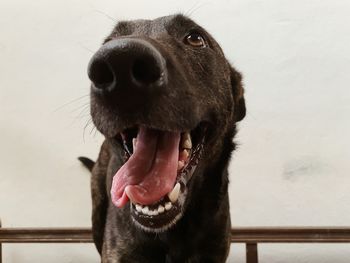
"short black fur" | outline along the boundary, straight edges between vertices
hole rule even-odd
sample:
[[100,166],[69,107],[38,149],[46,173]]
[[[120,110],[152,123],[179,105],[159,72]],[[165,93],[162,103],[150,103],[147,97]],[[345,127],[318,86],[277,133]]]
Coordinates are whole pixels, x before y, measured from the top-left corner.
[[[228,164],[235,145],[233,141],[236,131],[236,123],[244,118],[246,113],[241,74],[232,67],[225,57],[219,45],[209,33],[184,15],[175,15],[151,20],[124,21],[117,24],[113,31],[106,39],[101,54],[106,51],[106,44],[118,46],[120,41],[127,44],[142,45],[157,58],[155,63],[167,74],[153,88],[141,89],[129,80],[122,80],[100,84],[93,83],[91,89],[91,112],[94,124],[106,138],[103,144],[96,164],[87,158],[82,157],[78,158],[92,173],[91,187],[93,208],[92,215],[94,240],[103,262],[157,263],[192,262],[225,262],[229,251],[231,224],[229,210],[228,183]],[[121,146],[115,143],[115,136],[124,129],[137,125],[143,125],[162,130],[178,131],[191,130],[201,123],[206,123],[207,131],[203,155],[188,186],[188,195],[185,202],[183,216],[173,227],[162,233],[148,233],[136,226],[131,219],[129,207],[117,208],[111,202],[110,193],[112,178],[124,162],[124,152]],[[199,32],[205,39],[207,47],[199,49],[186,45],[183,40],[189,32]],[[109,63],[121,66],[115,61],[108,57]],[[122,62],[127,64],[130,58],[126,57]],[[91,77],[97,72],[89,72]]]

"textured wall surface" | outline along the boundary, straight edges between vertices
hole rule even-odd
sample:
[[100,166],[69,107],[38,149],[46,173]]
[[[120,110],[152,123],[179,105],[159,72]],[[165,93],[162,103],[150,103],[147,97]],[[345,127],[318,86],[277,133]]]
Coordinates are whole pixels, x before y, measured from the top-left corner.
[[[215,36],[234,65],[244,73],[248,114],[241,124],[237,140],[241,144],[230,166],[230,185],[232,221],[235,226],[304,225],[350,225],[349,161],[350,157],[350,89],[350,2],[346,0],[309,0],[305,1],[269,0],[200,1],[190,0],[162,1],[158,0],[142,1],[53,0],[49,1],[1,0],[0,7],[0,215],[5,227],[32,226],[90,226],[90,202],[89,175],[75,159],[80,155],[96,157],[102,139],[89,122],[87,62],[117,19],[152,18],[177,12],[189,14]],[[350,248],[346,245],[262,245],[260,251],[261,263],[283,263],[344,263],[350,261]],[[4,262],[99,262],[93,245],[4,245]],[[233,244],[229,262],[244,262],[243,246]]]

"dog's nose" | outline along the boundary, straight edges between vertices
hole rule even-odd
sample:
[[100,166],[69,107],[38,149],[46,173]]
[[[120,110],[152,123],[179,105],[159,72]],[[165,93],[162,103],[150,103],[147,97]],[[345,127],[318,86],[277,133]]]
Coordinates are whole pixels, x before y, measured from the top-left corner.
[[136,89],[144,91],[155,91],[166,83],[166,71],[165,60],[158,50],[150,43],[142,39],[126,38],[122,38],[107,42],[96,52],[90,61],[88,69],[88,75],[96,91],[107,92],[122,90]]

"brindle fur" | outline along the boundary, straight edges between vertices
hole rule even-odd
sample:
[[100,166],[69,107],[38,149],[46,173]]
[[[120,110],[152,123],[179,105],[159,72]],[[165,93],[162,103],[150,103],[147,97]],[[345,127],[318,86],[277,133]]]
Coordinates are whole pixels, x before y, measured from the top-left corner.
[[[225,262],[230,248],[230,222],[228,188],[228,165],[231,154],[235,147],[233,140],[236,130],[236,123],[245,117],[245,106],[241,76],[228,62],[218,44],[205,30],[183,15],[175,15],[151,20],[139,20],[118,23],[105,42],[124,36],[141,38],[151,42],[160,51],[167,61],[168,83],[163,93],[155,98],[151,97],[152,105],[145,103],[127,110],[117,98],[101,99],[98,94],[91,93],[91,113],[96,127],[105,135],[106,139],[102,146],[98,159],[93,167],[91,184],[93,209],[92,216],[94,242],[100,254],[103,262],[158,263],[189,262]],[[203,156],[190,182],[182,218],[168,231],[161,233],[148,233],[135,226],[131,218],[129,205],[117,209],[111,202],[110,193],[112,178],[123,163],[123,150],[110,139],[126,127],[137,124],[144,124],[164,130],[187,130],[195,128],[201,121],[208,121],[209,125]],[[208,40],[209,48],[197,49],[183,44],[184,35],[193,30],[198,30]]]

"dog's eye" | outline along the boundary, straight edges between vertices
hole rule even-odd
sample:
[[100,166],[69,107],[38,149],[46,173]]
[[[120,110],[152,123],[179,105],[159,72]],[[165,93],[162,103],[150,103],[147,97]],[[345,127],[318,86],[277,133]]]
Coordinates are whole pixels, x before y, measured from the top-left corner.
[[196,32],[193,32],[191,33],[185,37],[184,41],[186,45],[187,44],[190,45],[194,47],[206,47],[206,43],[204,37],[200,34]]

